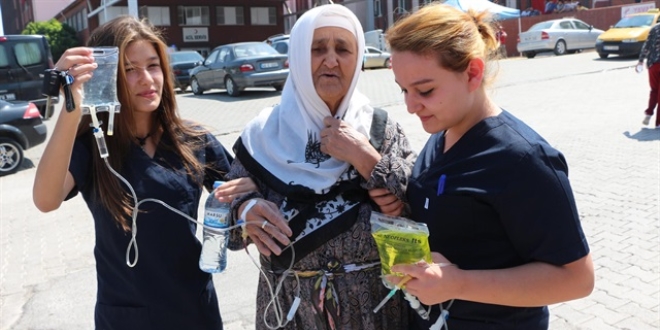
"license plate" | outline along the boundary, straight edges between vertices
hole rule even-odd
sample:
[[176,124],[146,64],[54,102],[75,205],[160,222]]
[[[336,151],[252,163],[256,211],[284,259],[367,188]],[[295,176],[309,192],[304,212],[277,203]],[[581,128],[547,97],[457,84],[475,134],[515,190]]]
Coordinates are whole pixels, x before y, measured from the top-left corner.
[[4,94],[0,95],[0,100],[15,100],[15,94],[11,93],[9,94]]
[[619,50],[619,46],[604,46],[603,49],[606,50],[616,51]]
[[267,63],[261,63],[260,66],[263,69],[278,67],[279,66],[277,62],[269,62]]

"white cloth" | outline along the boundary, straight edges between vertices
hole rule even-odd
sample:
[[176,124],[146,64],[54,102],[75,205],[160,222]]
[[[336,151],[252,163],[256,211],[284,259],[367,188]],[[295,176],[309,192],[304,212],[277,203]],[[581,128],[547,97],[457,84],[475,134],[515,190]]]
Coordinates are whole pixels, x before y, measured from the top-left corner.
[[303,14],[293,27],[290,36],[290,50],[289,55],[290,73],[283,89],[280,104],[272,108],[266,108],[253,120],[248,123],[241,136],[242,143],[253,158],[263,167],[283,182],[310,188],[319,194],[327,192],[336,182],[350,178],[346,173],[350,164],[320,153],[317,148],[320,144],[320,131],[324,128],[323,119],[331,114],[330,110],[316,92],[312,78],[311,61],[311,51],[314,29],[324,26],[336,26],[342,28],[352,27],[350,31],[356,36],[358,48],[356,69],[348,92],[342,101],[335,116],[342,119],[368,138],[374,110],[369,104],[369,100],[355,89],[361,69],[359,64],[363,57],[365,45],[363,30],[356,16],[346,7],[336,4],[330,4],[316,7]]

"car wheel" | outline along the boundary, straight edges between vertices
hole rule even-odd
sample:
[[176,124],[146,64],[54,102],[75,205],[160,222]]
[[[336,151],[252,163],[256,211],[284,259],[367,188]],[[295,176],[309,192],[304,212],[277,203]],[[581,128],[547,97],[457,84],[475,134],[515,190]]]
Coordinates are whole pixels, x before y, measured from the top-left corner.
[[386,68],[390,69],[391,67],[391,59],[389,58],[387,58],[384,63],[384,68]]
[[525,52],[524,55],[529,59],[534,58],[536,54],[535,52]]
[[598,53],[598,54],[601,59],[605,59],[608,58],[609,54],[605,53]]
[[196,95],[202,95],[204,91],[203,91],[199,85],[198,81],[197,81],[196,77],[192,77],[191,82],[191,86],[192,92]]
[[235,97],[239,95],[240,95],[240,89],[232,78],[228,76],[228,77],[225,78],[225,87],[229,96]]
[[21,147],[17,142],[12,139],[8,138],[0,138],[0,176],[11,174],[17,171],[23,160],[23,151]]
[[566,54],[567,51],[566,44],[563,40],[559,40],[556,44],[554,50],[555,55],[562,55]]
[[279,84],[272,86],[274,87],[276,91],[282,91],[283,87],[283,84]]

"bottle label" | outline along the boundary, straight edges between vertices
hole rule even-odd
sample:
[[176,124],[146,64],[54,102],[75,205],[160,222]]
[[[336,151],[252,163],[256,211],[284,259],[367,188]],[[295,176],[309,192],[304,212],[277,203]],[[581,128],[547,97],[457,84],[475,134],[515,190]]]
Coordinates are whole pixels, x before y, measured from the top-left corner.
[[224,228],[229,226],[229,209],[205,209],[204,224],[214,227]]

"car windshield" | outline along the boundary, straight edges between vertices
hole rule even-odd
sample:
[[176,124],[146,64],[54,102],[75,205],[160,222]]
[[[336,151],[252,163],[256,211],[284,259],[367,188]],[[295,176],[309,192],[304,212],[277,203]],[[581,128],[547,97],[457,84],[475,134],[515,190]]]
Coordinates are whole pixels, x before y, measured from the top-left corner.
[[617,28],[625,28],[638,27],[651,26],[653,22],[654,15],[638,15],[626,17],[620,20],[614,27]]
[[171,62],[190,62],[201,61],[204,59],[203,58],[199,53],[195,52],[188,52],[184,53],[174,53],[170,54]]
[[552,26],[553,22],[541,22],[532,26],[528,31],[534,31],[546,29],[550,28]]
[[250,44],[238,45],[234,47],[234,51],[236,58],[240,58],[256,56],[272,55],[275,54],[275,55],[279,54],[274,48],[267,44],[263,43],[252,43]]

